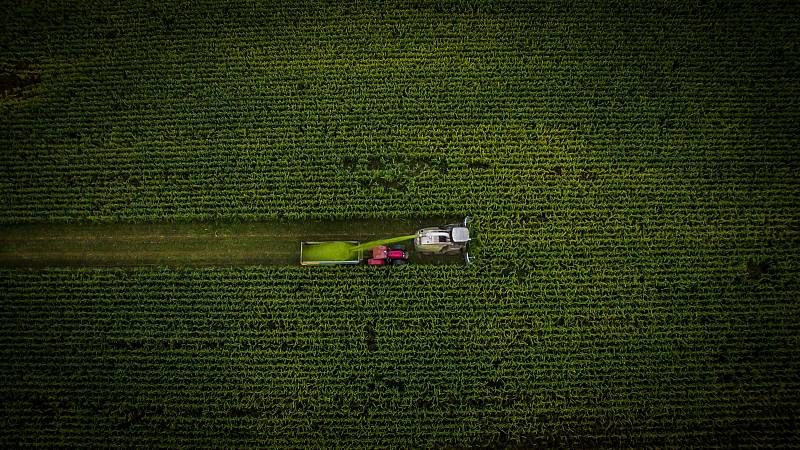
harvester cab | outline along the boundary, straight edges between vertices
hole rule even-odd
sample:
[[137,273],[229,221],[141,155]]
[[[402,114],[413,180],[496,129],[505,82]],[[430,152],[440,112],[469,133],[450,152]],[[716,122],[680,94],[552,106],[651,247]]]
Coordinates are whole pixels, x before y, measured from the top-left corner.
[[449,224],[442,227],[432,227],[420,229],[417,234],[414,240],[414,249],[421,254],[434,255],[454,255],[463,254],[467,264],[471,263],[473,259],[469,254],[468,249],[468,245],[471,240],[470,233],[468,226],[472,219],[467,216],[462,223]]

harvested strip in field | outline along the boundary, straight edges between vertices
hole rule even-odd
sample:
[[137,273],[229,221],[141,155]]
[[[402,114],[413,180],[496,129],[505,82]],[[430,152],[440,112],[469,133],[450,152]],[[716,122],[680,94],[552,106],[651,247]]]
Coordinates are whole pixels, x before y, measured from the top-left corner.
[[[36,224],[5,226],[0,227],[0,267],[92,267],[160,265],[173,266],[230,266],[284,264],[299,264],[300,241],[381,241],[403,232],[410,232],[422,227],[458,221],[444,218],[412,219],[411,220],[283,223],[271,222],[200,222],[169,224]],[[352,250],[348,247],[344,251],[348,259]]]

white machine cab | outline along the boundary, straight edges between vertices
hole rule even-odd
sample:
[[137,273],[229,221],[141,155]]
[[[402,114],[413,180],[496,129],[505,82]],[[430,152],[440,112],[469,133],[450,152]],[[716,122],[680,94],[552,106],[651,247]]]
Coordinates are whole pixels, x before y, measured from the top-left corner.
[[456,227],[451,230],[451,241],[458,243],[464,243],[469,241],[470,239],[469,229],[465,227]]
[[449,255],[464,254],[468,263],[472,261],[467,252],[467,244],[471,240],[470,233],[467,225],[471,219],[466,217],[463,224],[451,224],[441,227],[424,228],[419,230],[414,241],[414,246],[415,250],[422,254],[437,255]]

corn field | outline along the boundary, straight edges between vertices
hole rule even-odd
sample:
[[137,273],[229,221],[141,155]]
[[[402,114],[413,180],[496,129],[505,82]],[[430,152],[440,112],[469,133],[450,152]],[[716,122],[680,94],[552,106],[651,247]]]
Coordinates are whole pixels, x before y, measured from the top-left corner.
[[263,447],[529,448],[534,447],[797,447],[800,396],[800,96],[800,7],[790,2],[608,2],[424,1],[284,3],[206,0],[187,2],[16,2],[0,18],[0,226],[104,226],[219,221],[292,223],[474,216],[476,264],[309,268],[291,265],[211,267],[0,268],[0,443],[5,446]]

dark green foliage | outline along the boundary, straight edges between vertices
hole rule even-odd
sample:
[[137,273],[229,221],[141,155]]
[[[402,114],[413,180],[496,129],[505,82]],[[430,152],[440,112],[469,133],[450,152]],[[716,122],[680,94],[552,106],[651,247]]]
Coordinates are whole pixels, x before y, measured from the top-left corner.
[[476,266],[409,266],[388,270],[364,267],[324,269],[259,267],[219,270],[53,270],[0,272],[1,443],[11,445],[292,447],[391,446],[524,448],[534,446],[710,447],[798,445],[800,299],[799,14],[794,2],[551,2],[453,2],[328,3],[306,7],[210,1],[177,4],[133,1],[110,6],[103,2],[17,2],[0,19],[0,222],[4,223],[378,218],[475,215],[479,241]]

